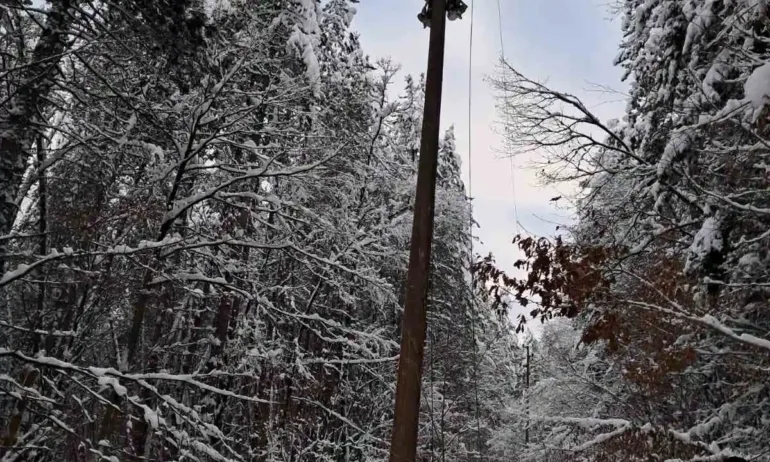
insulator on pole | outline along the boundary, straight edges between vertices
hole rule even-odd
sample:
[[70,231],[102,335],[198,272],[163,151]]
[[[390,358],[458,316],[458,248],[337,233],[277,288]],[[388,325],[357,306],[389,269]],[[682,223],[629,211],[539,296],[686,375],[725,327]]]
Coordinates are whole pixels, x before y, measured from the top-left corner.
[[[461,19],[468,7],[462,0],[447,0],[446,9],[447,18],[451,21]],[[426,0],[426,3],[422,10],[418,15],[418,19],[423,24],[424,28],[430,27],[432,11],[431,4],[431,0]]]

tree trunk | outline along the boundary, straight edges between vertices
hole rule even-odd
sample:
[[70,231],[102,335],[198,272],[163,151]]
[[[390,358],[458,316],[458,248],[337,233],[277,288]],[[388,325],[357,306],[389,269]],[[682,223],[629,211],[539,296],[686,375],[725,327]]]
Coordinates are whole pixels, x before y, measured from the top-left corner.
[[[0,457],[4,456],[6,452],[10,452],[17,442],[24,414],[28,405],[28,401],[22,396],[18,401],[15,412],[9,420],[8,428],[4,436],[1,441],[0,452]],[[27,366],[22,372],[20,382],[23,387],[28,388],[33,386],[39,374],[38,370]]]
[[[69,11],[71,4],[71,0],[61,0],[53,2],[39,39],[33,51],[31,61],[21,75],[21,82],[9,104],[0,113],[0,189],[4,197],[0,198],[0,235],[5,235],[10,233],[18,211],[16,201],[37,132],[35,125],[38,115],[44,112],[43,103],[52,88],[54,79],[61,57],[67,46],[66,35],[71,26],[73,18]],[[0,248],[0,275],[5,271],[5,255],[7,251],[4,244]]]

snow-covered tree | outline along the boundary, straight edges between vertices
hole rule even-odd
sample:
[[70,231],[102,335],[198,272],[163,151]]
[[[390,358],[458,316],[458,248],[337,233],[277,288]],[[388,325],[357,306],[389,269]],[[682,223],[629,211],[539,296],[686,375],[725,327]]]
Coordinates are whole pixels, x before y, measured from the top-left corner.
[[[24,113],[3,106],[0,123],[15,123],[17,112],[29,119],[13,140],[25,139],[7,173],[16,202],[0,250],[7,265],[0,278],[4,308],[0,317],[0,460],[380,460],[389,436],[424,91],[422,81],[408,78],[403,97],[387,99],[398,68],[387,61],[371,65],[350,27],[356,1],[347,0],[232,0],[225,2],[132,0],[116,2],[54,2],[41,8],[0,9],[4,29],[14,33],[0,38],[13,86],[25,84],[29,69],[54,81],[30,82],[39,99]],[[458,461],[479,450],[495,417],[496,367],[511,355],[508,326],[472,292],[469,273],[471,212],[460,175],[459,154],[450,129],[441,146],[434,264],[430,299],[433,348],[425,390],[436,398],[425,406],[422,452]],[[66,5],[68,17],[54,32],[72,34],[38,67],[18,45],[52,32],[45,27]]]
[[[754,1],[674,0],[630,0],[619,3],[624,15],[624,36],[617,63],[625,68],[631,91],[623,120],[603,123],[576,97],[546,87],[511,70],[497,82],[506,115],[510,118],[510,139],[523,148],[548,147],[547,180],[580,182],[575,201],[579,218],[566,245],[545,248],[546,259],[531,258],[530,281],[508,281],[502,286],[523,289],[523,293],[548,294],[546,311],[578,317],[585,341],[600,346],[604,360],[618,364],[625,407],[618,407],[588,428],[584,409],[569,416],[584,434],[578,441],[552,440],[544,442],[595,460],[633,460],[715,460],[739,452],[762,461],[767,447],[766,366],[769,325],[760,314],[766,307],[767,194],[765,184],[767,77],[767,4]],[[591,276],[581,291],[551,268]]]

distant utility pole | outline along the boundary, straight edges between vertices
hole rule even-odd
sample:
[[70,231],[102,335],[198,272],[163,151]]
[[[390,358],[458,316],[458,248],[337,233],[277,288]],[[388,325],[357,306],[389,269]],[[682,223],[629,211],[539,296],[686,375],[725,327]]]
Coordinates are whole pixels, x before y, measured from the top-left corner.
[[448,13],[450,19],[459,18],[467,7],[461,0],[426,0],[426,4],[418,18],[426,27],[430,27],[430,36],[423,119],[409,263],[407,278],[395,404],[395,411],[389,462],[415,462],[417,443],[421,387],[422,366],[426,333],[426,311],[434,217],[436,180],[444,58],[446,18]]
[[527,391],[526,406],[527,420],[525,428],[525,444],[529,444],[529,431],[530,421],[529,398],[530,374],[530,347],[528,343],[526,346],[526,365],[525,382],[525,386]]

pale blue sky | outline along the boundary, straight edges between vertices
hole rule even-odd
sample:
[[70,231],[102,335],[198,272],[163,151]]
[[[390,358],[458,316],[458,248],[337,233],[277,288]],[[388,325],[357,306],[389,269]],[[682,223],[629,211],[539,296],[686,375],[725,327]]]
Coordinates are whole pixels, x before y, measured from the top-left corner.
[[[454,123],[466,181],[468,177],[468,133],[472,134],[473,188],[475,216],[481,227],[474,232],[483,242],[476,249],[482,253],[492,251],[503,268],[511,270],[517,255],[509,242],[516,231],[509,159],[502,159],[501,142],[493,127],[498,120],[493,93],[484,78],[494,73],[500,50],[497,0],[465,0],[470,5],[474,1],[472,90],[473,106],[471,123],[468,118],[468,80],[470,8],[461,21],[448,22],[442,124],[445,128]],[[579,96],[601,117],[607,119],[621,116],[625,103],[615,101],[617,96],[590,91],[591,84],[601,84],[621,90],[626,88],[620,81],[620,70],[612,65],[621,38],[619,20],[612,20],[606,0],[500,0],[506,59],[522,73]],[[424,72],[427,56],[428,32],[416,19],[424,0],[361,0],[353,27],[360,32],[364,51],[373,59],[389,56],[402,65],[402,74]],[[552,188],[539,188],[533,171],[523,168],[528,159],[514,158],[514,179],[519,220],[526,229],[537,234],[553,234],[556,225],[547,221],[566,222],[566,213],[554,210],[549,203],[550,198],[561,193]]]

